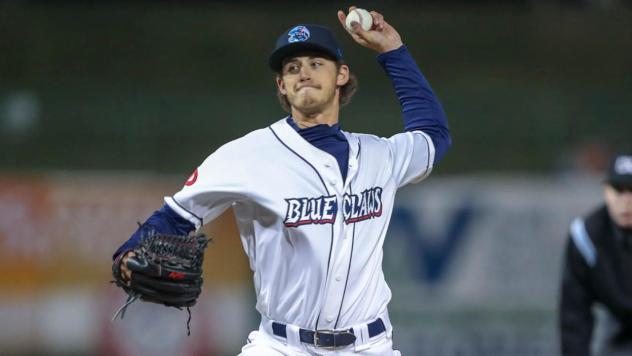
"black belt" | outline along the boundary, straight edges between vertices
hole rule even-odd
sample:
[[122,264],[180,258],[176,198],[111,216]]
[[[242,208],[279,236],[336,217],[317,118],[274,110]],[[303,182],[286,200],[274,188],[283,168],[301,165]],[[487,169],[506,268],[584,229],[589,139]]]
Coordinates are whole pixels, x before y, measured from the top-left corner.
[[[314,330],[299,329],[300,342],[311,344],[317,347],[333,349],[350,345],[354,343],[356,339],[356,337],[352,328],[345,330],[339,330],[335,331],[331,330]],[[384,323],[381,318],[379,318],[367,325],[369,337],[377,336],[386,330]],[[287,338],[286,325],[278,322],[272,322],[272,330],[274,335]]]

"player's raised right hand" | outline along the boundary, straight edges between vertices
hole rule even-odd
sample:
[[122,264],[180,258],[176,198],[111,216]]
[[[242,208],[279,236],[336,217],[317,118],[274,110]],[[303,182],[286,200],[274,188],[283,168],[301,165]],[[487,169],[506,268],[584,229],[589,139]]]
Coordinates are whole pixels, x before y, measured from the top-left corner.
[[[383,15],[375,11],[369,11],[373,19],[373,26],[367,31],[363,30],[361,26],[356,22],[352,23],[352,29],[350,30],[345,26],[346,14],[340,9],[337,14],[340,22],[343,27],[352,37],[357,43],[367,48],[372,49],[380,53],[382,53],[397,49],[403,45],[403,43],[399,34],[392,26],[385,21]],[[353,6],[349,8],[349,12],[353,10],[357,7]]]

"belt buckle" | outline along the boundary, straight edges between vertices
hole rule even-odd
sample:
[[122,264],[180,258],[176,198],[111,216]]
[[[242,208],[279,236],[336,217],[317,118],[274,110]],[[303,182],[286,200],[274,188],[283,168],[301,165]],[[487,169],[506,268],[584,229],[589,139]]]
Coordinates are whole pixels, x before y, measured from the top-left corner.
[[329,346],[319,345],[319,334],[323,334],[334,335],[335,332],[332,330],[315,330],[313,338],[313,342],[315,346],[316,347],[321,348],[327,350],[335,350],[337,347],[335,341],[335,336],[333,337],[333,341],[334,345],[333,346]]
[[[335,350],[339,348],[347,346],[351,344],[345,345],[336,345],[336,335],[339,334],[352,334],[353,336],[353,333],[347,330],[343,331],[325,330],[315,330],[313,338],[313,342],[316,347],[326,350]],[[332,335],[333,337],[333,344],[332,346],[328,346],[320,345],[319,342],[320,340],[318,334],[323,334]]]

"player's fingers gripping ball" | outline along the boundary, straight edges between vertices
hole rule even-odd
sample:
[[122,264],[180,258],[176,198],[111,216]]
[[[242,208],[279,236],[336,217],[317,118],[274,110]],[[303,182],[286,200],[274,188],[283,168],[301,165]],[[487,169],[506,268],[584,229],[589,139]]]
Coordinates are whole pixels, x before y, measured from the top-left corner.
[[351,31],[353,22],[357,22],[365,32],[371,29],[373,24],[373,19],[371,15],[367,10],[359,8],[355,8],[347,14],[345,22],[347,29]]

